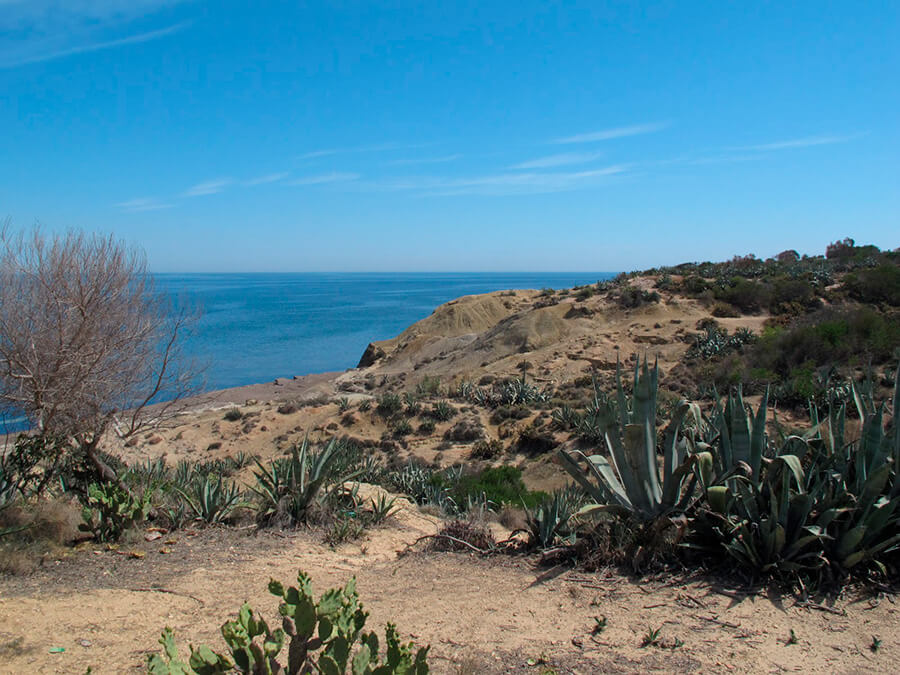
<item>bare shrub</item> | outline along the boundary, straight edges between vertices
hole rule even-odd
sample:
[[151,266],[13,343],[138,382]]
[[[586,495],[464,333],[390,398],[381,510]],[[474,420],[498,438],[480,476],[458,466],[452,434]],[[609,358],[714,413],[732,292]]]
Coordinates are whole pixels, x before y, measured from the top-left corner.
[[430,549],[438,551],[452,551],[471,552],[473,547],[482,551],[489,551],[495,547],[496,543],[490,529],[483,524],[470,520],[461,520],[457,519],[448,522],[442,527],[437,536],[431,542]]
[[111,237],[74,232],[46,235],[36,228],[27,233],[13,233],[8,222],[0,228],[0,413],[25,416],[37,434],[66,438],[69,449],[80,452],[102,480],[118,480],[115,472],[103,459],[98,449],[106,432],[111,430],[125,440],[167,419],[183,399],[197,391],[197,369],[186,360],[181,349],[184,335],[195,316],[175,309],[155,290],[143,253]]

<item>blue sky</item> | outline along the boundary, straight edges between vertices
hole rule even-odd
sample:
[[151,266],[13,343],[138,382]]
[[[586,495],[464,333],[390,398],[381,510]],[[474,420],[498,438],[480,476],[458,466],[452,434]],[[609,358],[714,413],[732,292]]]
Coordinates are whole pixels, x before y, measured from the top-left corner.
[[829,242],[848,236],[889,249],[900,244],[900,2],[861,2],[266,2],[147,0],[0,0],[0,215],[19,225],[111,231],[145,249],[156,271],[234,271],[627,270],[688,260],[720,259],[750,252],[766,256],[788,248],[819,254]]

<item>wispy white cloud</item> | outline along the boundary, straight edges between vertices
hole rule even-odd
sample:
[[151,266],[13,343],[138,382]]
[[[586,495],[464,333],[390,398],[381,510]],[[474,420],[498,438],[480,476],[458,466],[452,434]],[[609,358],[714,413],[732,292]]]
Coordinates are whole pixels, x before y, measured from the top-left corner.
[[183,194],[184,197],[192,197],[205,196],[219,193],[232,184],[233,180],[229,178],[222,178],[202,182],[197,184],[186,190]]
[[462,154],[454,154],[441,157],[400,159],[392,160],[385,163],[387,165],[396,166],[423,165],[445,163],[454,161],[461,158]]
[[596,142],[650,133],[660,131],[669,125],[660,122],[611,128],[557,139],[553,142],[560,144],[567,144]]
[[119,39],[82,45],[54,52],[41,53],[14,60],[0,60],[0,68],[10,68],[62,58],[77,54],[99,51],[133,44],[137,44],[152,41],[178,32],[189,26],[191,22],[182,22],[162,29],[145,32]]
[[376,144],[339,148],[328,148],[309,151],[298,155],[297,159],[302,160],[306,160],[341,154],[352,154],[363,153],[386,152],[404,150],[418,149],[435,146],[435,143],[425,143],[411,144],[390,142]]
[[244,186],[253,186],[277,182],[288,177],[288,172],[278,172],[259,176],[245,181],[243,182]]
[[133,213],[138,212],[153,211],[171,208],[175,205],[171,203],[162,202],[155,198],[146,197],[144,198],[138,198],[116,204],[114,205],[125,212]]
[[[152,29],[147,24],[148,17],[167,6],[177,4],[185,0],[2,0],[0,4],[0,35],[4,36],[0,44],[0,68],[11,68],[91,52],[147,42],[171,35],[188,27],[191,22],[185,21]],[[141,27],[136,25],[140,19]]]
[[297,156],[297,159],[302,160],[314,159],[320,157],[334,155],[342,152],[346,152],[346,150],[336,149],[322,149],[318,150],[307,152]]
[[292,180],[287,183],[290,185],[315,185],[342,182],[354,181],[360,178],[360,174],[348,172],[332,172],[324,174],[303,177]]
[[533,169],[550,168],[562,166],[589,163],[601,157],[605,153],[599,152],[591,153],[563,153],[547,156],[524,162],[511,166],[512,169]]
[[624,165],[615,165],[598,169],[578,172],[523,172],[492,174],[471,177],[451,178],[416,177],[389,181],[379,183],[378,187],[387,189],[420,191],[432,195],[445,196],[470,194],[498,196],[548,193],[590,188],[602,184],[603,180],[626,171],[628,167]]
[[730,147],[729,150],[763,152],[793,149],[835,144],[848,142],[861,136],[861,134],[853,134],[849,135],[824,135],[799,138],[755,145]]

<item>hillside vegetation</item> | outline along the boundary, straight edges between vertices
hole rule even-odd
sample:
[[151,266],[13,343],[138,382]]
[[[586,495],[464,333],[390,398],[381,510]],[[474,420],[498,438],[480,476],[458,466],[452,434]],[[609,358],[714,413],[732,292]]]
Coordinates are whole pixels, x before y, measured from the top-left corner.
[[[194,411],[172,424],[123,443],[107,438],[103,459],[117,480],[99,478],[82,456],[60,455],[63,440],[38,434],[12,438],[0,464],[0,568],[10,578],[39,574],[45,560],[83,560],[80,549],[119,551],[144,534],[148,543],[161,538],[165,555],[187,533],[228,531],[310,537],[331,552],[358,545],[360,552],[414,512],[429,524],[424,534],[403,542],[401,554],[454,552],[593,571],[614,569],[639,577],[699,575],[745,589],[769,588],[808,606],[853,586],[865,592],[893,592],[900,575],[900,435],[894,412],[900,392],[900,254],[845,240],[831,245],[823,256],[801,256],[790,250],[764,261],[748,255],[722,263],[693,263],[620,275],[612,280],[572,289],[514,290],[454,299],[391,340],[370,344],[357,367],[333,378],[277,381],[262,398],[238,389],[198,399]],[[287,658],[341,672],[426,672],[428,650],[401,644],[394,627],[387,628],[389,650],[381,662],[375,633],[363,633],[353,584],[328,592],[317,604],[302,573],[299,590],[270,585],[293,622],[280,632],[245,607],[221,629],[229,652],[191,647],[190,663],[179,657],[171,630],[162,635],[166,658],[150,657],[152,672],[262,672],[290,642]],[[681,639],[667,642],[650,630],[642,647],[683,648]],[[318,642],[304,611],[321,623]]]

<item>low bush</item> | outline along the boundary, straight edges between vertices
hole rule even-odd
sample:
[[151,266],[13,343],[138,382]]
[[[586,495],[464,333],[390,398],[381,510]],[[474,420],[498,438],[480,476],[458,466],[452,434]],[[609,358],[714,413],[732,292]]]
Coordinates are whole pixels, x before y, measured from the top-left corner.
[[378,399],[376,409],[376,413],[382,417],[387,418],[392,417],[400,413],[404,406],[403,401],[399,395],[389,392],[381,395]]
[[238,408],[234,407],[225,412],[224,419],[227,421],[238,421],[242,419],[243,415],[241,411]]
[[483,524],[472,520],[455,519],[443,524],[436,537],[432,539],[430,546],[432,550],[441,551],[471,552],[473,547],[481,551],[490,551],[497,545],[489,528]]
[[892,352],[900,342],[900,316],[886,315],[866,307],[842,309],[824,309],[816,312],[788,328],[772,328],[764,332],[755,346],[748,352],[748,367],[753,368],[762,368],[775,373],[783,378],[794,370],[807,364],[817,367],[838,363],[864,363],[870,359],[875,362],[882,362],[892,357]]
[[446,401],[438,401],[425,414],[435,420],[441,422],[451,420],[457,413],[457,409]]
[[469,455],[470,459],[489,460],[493,460],[501,456],[504,450],[503,445],[499,440],[492,439],[490,440],[480,440],[474,445]]
[[626,286],[617,293],[616,297],[616,301],[619,306],[623,308],[637,308],[647,304],[658,303],[661,299],[659,293],[655,291],[648,291],[632,286]]
[[530,455],[537,455],[544,454],[553,450],[557,444],[553,434],[549,431],[532,423],[519,432],[515,447],[516,451],[522,453]]
[[865,303],[883,303],[896,307],[900,306],[900,265],[885,263],[870,269],[864,269],[848,274],[844,280],[844,286],[851,297]]
[[529,491],[523,482],[521,470],[514,466],[504,465],[504,466],[488,468],[480,472],[462,476],[457,484],[449,486],[451,496],[455,503],[464,505],[471,497],[482,496],[486,500],[498,505],[507,504],[522,505],[526,507],[531,507],[536,505],[545,497],[547,493]]
[[455,424],[445,432],[444,437],[446,440],[459,443],[470,443],[484,438],[484,429],[480,421],[474,417],[466,417]]

